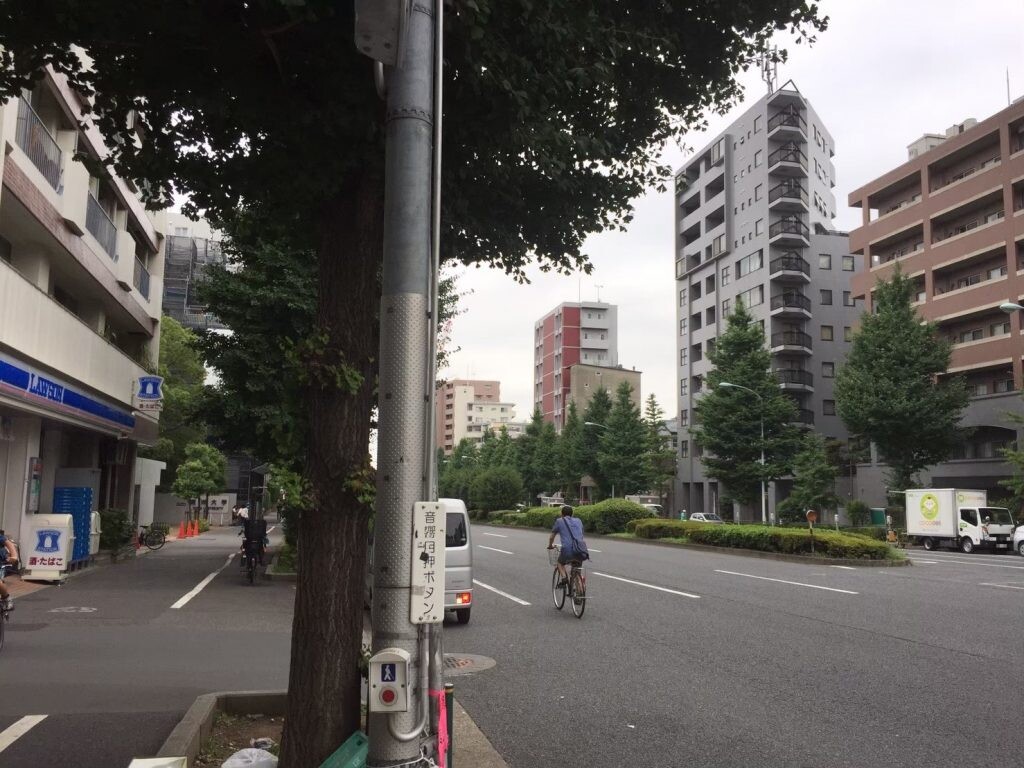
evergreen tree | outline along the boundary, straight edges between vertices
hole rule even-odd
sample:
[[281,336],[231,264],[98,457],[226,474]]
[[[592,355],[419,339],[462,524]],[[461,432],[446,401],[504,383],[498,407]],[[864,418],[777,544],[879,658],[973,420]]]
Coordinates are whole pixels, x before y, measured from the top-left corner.
[[480,443],[477,447],[478,461],[478,465],[481,470],[488,469],[498,465],[495,462],[497,446],[497,438],[489,427],[485,427]]
[[822,437],[814,433],[809,433],[804,439],[802,447],[794,458],[793,465],[794,482],[790,495],[777,506],[778,512],[786,519],[803,520],[806,512],[811,509],[819,512],[834,511],[840,502],[835,492],[835,484],[838,468],[829,461],[827,446]]
[[950,361],[950,343],[937,335],[935,323],[923,322],[911,304],[916,291],[913,282],[897,268],[890,281],[879,281],[874,292],[875,312],[863,314],[846,363],[837,374],[835,386],[838,413],[851,432],[874,442],[890,469],[888,478],[891,489],[901,491],[914,486],[916,474],[926,467],[947,459],[962,437],[959,421],[968,401],[966,384],[962,378],[944,376]]
[[[708,476],[717,480],[724,486],[723,495],[750,506],[758,502],[762,479],[766,483],[788,474],[793,456],[799,445],[799,435],[792,423],[796,417],[796,408],[793,402],[781,392],[778,382],[770,371],[770,352],[766,349],[763,329],[751,316],[741,301],[737,300],[735,309],[728,319],[727,327],[708,356],[714,367],[707,376],[706,389],[696,405],[691,435],[703,452],[701,459]],[[753,391],[756,395],[743,389],[720,387],[724,381]],[[760,437],[763,416],[764,440]],[[763,447],[765,464],[760,461]]]
[[536,468],[535,457],[544,427],[543,415],[537,407],[532,416],[531,421],[517,441],[516,450],[516,468],[522,478],[524,490],[527,496],[527,506],[536,506],[538,502],[537,496],[541,491],[536,474]]
[[464,437],[456,446],[451,456],[444,460],[438,480],[439,496],[447,498],[459,498],[469,505],[471,498],[470,492],[472,484],[479,471],[479,463],[476,445]]
[[567,415],[558,442],[558,465],[559,481],[566,499],[578,499],[579,485],[582,476],[585,472],[583,465],[583,440],[585,428],[579,416],[575,401],[570,401]]
[[551,494],[557,489],[559,482],[558,462],[559,456],[558,436],[552,422],[544,422],[533,453],[533,481],[536,485],[536,494],[544,493]]
[[472,483],[471,494],[473,506],[488,512],[503,509],[510,509],[518,502],[522,495],[522,481],[518,472],[511,466],[495,466],[478,473]]
[[604,487],[599,457],[602,434],[602,427],[608,427],[607,422],[612,409],[612,401],[608,390],[602,386],[594,391],[583,415],[583,426],[581,434],[581,465],[585,474],[589,475],[600,488]]
[[500,431],[496,439],[493,458],[493,466],[506,466],[515,468],[517,464],[516,442],[510,436],[506,427],[502,426]]
[[650,490],[657,492],[663,501],[667,484],[676,475],[676,454],[669,441],[669,437],[662,431],[664,423],[664,413],[658,404],[655,396],[652,392],[646,400],[643,420],[646,431],[646,449],[644,457]]
[[645,490],[650,478],[645,458],[646,449],[648,445],[647,432],[638,407],[633,403],[633,387],[624,380],[616,389],[615,401],[607,420],[607,430],[602,431],[599,453],[599,461],[601,472],[602,491],[613,491],[618,496],[633,494]]

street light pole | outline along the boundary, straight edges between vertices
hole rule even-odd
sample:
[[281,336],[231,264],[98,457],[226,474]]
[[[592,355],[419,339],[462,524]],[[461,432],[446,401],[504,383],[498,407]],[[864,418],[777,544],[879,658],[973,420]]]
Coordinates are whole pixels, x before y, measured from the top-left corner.
[[762,467],[761,478],[761,502],[762,524],[768,525],[766,502],[766,486],[764,476],[765,459],[764,446],[764,417],[763,396],[748,387],[727,382],[720,382],[718,387],[740,389],[749,392],[758,398],[760,406],[759,410],[760,414],[760,462]]

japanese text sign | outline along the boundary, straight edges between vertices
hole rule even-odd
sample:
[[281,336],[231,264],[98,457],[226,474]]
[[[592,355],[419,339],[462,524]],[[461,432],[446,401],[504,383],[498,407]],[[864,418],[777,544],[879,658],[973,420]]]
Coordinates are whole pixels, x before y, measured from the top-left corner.
[[411,562],[411,584],[410,621],[414,624],[438,623],[443,621],[445,596],[445,515],[439,502],[418,502],[414,505]]

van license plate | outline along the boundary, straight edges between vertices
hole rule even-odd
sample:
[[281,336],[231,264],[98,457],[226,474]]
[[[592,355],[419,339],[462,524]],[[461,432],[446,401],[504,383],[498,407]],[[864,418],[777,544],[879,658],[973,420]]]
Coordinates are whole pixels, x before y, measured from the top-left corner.
[[1007,548],[1007,543],[1003,542],[1001,542],[996,544],[997,549],[998,548]]

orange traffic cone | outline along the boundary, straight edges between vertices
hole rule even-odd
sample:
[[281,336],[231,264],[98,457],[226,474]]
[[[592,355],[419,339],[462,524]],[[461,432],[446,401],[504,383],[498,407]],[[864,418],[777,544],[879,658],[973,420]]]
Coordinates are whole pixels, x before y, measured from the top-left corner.
[[182,521],[179,526],[179,530],[177,538],[182,539],[186,538],[185,525],[184,521]]
[[196,520],[197,521],[193,521],[191,535],[194,536],[198,536],[198,521]]

